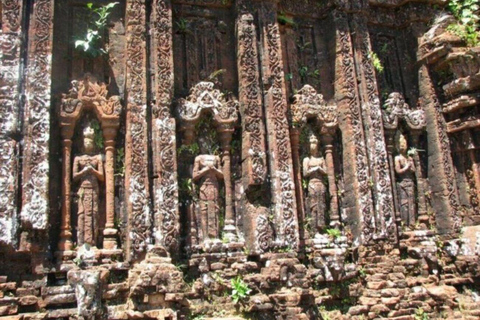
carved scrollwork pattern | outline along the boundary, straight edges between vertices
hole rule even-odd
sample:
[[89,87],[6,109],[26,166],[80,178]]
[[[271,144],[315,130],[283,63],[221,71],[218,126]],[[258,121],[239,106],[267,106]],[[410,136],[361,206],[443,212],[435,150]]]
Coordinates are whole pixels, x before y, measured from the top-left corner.
[[443,168],[445,176],[446,192],[448,195],[448,201],[453,211],[452,216],[453,227],[454,231],[458,232],[462,225],[462,219],[460,210],[460,206],[457,195],[457,190],[455,182],[455,174],[452,161],[450,154],[450,141],[447,132],[447,125],[441,110],[441,106],[438,100],[433,82],[429,74],[426,66],[422,66],[420,72],[424,74],[428,93],[432,102],[435,114],[436,129],[441,149],[441,157],[443,164]]
[[391,129],[393,130],[398,128],[399,120],[404,120],[409,128],[413,130],[422,130],[425,128],[426,124],[425,114],[423,110],[419,109],[413,110],[410,107],[405,101],[401,94],[397,92],[392,92],[388,97],[384,104],[384,110],[382,114],[383,118],[383,124],[385,129]]
[[15,32],[20,31],[21,21],[22,0],[6,0],[2,2],[2,28],[3,32]]
[[244,135],[243,143],[249,147],[243,148],[242,159],[248,159],[243,165],[249,167],[243,170],[250,175],[249,180],[249,184],[263,184],[267,172],[266,165],[265,140],[265,129],[262,120],[263,116],[262,103],[259,74],[257,42],[255,27],[252,14],[242,14],[237,23],[237,37],[239,52],[238,66],[240,83],[239,90],[240,109],[243,119],[242,123]]
[[196,122],[200,117],[204,110],[212,110],[214,120],[219,124],[228,123],[235,123],[238,119],[238,101],[234,100],[227,100],[224,94],[219,90],[214,88],[214,83],[210,82],[199,82],[198,84],[191,88],[189,96],[185,99],[180,99],[178,105],[178,112],[182,121],[187,122]]
[[127,195],[128,203],[130,248],[131,254],[135,256],[146,249],[147,245],[151,243],[151,215],[148,200],[148,184],[147,169],[148,155],[147,151],[146,98],[146,51],[145,47],[146,21],[145,0],[129,0],[127,4],[127,75],[127,103],[126,170]]
[[20,81],[21,20],[22,14],[22,1],[17,0],[3,1],[2,16],[2,29],[0,32],[0,46],[2,59],[0,59],[0,114],[2,115],[0,121],[0,165],[0,242],[8,244],[13,244],[17,225],[17,208],[16,193],[18,172],[17,147],[17,143],[11,136],[17,132],[19,98],[18,85]]
[[377,210],[376,223],[378,236],[382,236],[386,235],[392,241],[396,241],[396,231],[395,216],[393,202],[393,198],[386,146],[383,131],[382,115],[374,68],[370,58],[371,47],[369,33],[364,19],[356,18],[355,22],[358,42],[362,56],[362,66],[363,74],[366,90],[364,94],[366,96],[362,110],[368,123],[370,129],[366,130],[367,138],[370,144],[368,151],[374,177],[376,192],[378,196],[376,206]]
[[154,195],[154,210],[155,224],[157,231],[156,240],[171,252],[178,250],[179,232],[178,195],[176,155],[175,121],[171,117],[170,108],[173,96],[173,71],[172,26],[171,5],[169,0],[156,0],[153,5],[154,47],[157,53],[155,59],[156,75],[156,103],[153,107],[153,122],[152,126],[155,139],[155,151],[154,169],[158,178],[155,182]]
[[53,0],[39,0],[34,3],[33,20],[31,24],[32,34],[29,41],[29,66],[27,71],[26,90],[25,123],[28,124],[26,129],[24,153],[23,206],[21,214],[22,222],[36,229],[46,230],[48,223],[48,187],[49,165],[48,160],[49,154],[50,110],[51,60],[52,50]]
[[375,232],[375,218],[373,214],[373,204],[369,182],[369,172],[363,128],[362,119],[358,105],[358,99],[355,80],[355,74],[351,39],[346,15],[343,12],[335,11],[335,20],[337,27],[337,45],[339,48],[341,60],[341,67],[344,83],[343,93],[348,101],[348,109],[350,114],[354,145],[355,159],[355,168],[358,184],[358,197],[357,199],[358,209],[361,215],[362,234],[364,242],[369,242]]
[[265,58],[268,68],[269,83],[271,84],[266,93],[267,113],[267,129],[271,134],[269,142],[270,146],[270,152],[274,153],[276,157],[271,157],[272,183],[272,190],[274,198],[275,210],[274,208],[276,223],[275,221],[277,241],[281,245],[287,245],[293,248],[297,248],[299,235],[298,230],[298,221],[296,215],[296,199],[293,178],[293,171],[287,115],[287,106],[285,90],[283,67],[281,57],[282,53],[280,43],[280,35],[278,25],[276,21],[275,15],[270,12],[271,8],[267,6],[266,11],[265,24],[263,28],[264,32],[265,45]]

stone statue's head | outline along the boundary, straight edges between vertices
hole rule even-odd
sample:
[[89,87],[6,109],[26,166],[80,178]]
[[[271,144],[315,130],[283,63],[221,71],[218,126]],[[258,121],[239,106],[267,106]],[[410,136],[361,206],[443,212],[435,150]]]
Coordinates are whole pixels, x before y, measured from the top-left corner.
[[398,136],[397,148],[398,148],[399,153],[403,153],[402,154],[406,153],[408,146],[406,137],[401,133]]
[[90,123],[84,128],[83,132],[84,144],[84,150],[86,153],[90,153],[94,151],[95,147],[94,136],[95,138],[95,133],[93,128]]
[[318,152],[318,139],[314,133],[312,133],[309,138],[310,150],[311,153],[313,154],[317,154]]

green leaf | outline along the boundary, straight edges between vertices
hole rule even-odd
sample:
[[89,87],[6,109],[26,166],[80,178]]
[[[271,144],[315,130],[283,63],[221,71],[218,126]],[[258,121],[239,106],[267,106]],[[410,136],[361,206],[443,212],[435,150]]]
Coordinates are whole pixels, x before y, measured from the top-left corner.
[[87,8],[92,9],[93,5],[93,3],[89,2],[91,3],[88,3],[86,4]]

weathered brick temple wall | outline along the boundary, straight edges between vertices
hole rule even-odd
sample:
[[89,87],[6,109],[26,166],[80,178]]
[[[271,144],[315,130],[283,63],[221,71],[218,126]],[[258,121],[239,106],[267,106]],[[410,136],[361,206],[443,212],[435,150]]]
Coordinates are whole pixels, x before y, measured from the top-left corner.
[[0,320],[61,319],[413,319],[480,319],[480,47],[470,46],[447,27],[456,21],[446,11],[446,0],[126,0],[115,3],[105,0],[2,0],[0,45]]

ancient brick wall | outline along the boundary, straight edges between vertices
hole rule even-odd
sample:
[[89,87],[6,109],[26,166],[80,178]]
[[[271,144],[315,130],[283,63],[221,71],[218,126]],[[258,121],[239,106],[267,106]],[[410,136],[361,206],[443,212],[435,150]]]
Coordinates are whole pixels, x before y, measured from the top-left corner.
[[305,0],[97,0],[5,0],[1,2],[0,113],[0,319],[399,319],[477,319],[480,315],[480,236],[479,95],[480,49],[450,27],[459,23],[447,10],[448,0],[324,1]]

